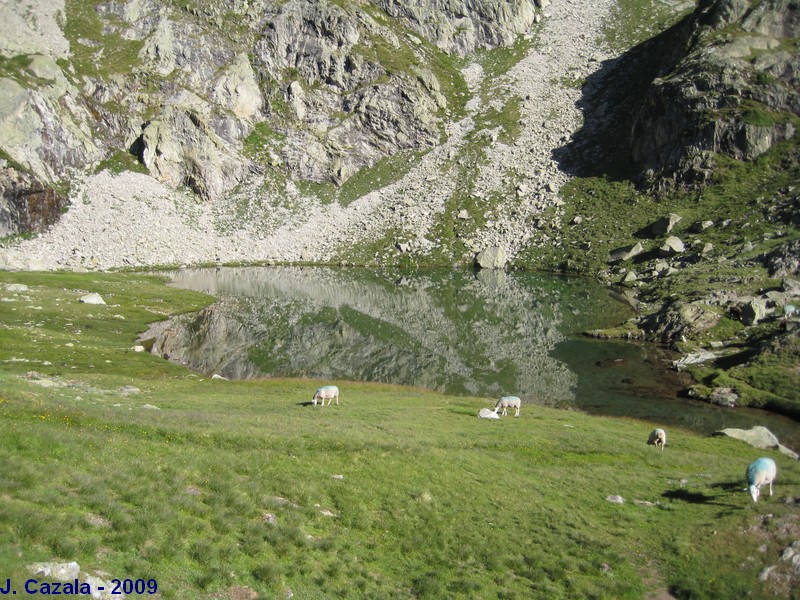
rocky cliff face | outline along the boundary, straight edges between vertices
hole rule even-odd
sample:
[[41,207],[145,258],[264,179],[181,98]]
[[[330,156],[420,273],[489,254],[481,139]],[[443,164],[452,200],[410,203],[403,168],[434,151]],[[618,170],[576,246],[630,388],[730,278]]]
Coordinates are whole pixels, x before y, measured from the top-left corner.
[[630,143],[634,160],[642,166],[646,180],[651,184],[658,184],[660,179],[674,177],[685,182],[704,181],[713,173],[709,163],[711,153],[718,153],[740,160],[753,160],[778,142],[791,139],[796,131],[800,108],[798,70],[800,55],[795,40],[800,33],[800,7],[785,0],[766,0],[754,6],[745,0],[728,0],[721,2],[703,1],[682,29],[689,34],[685,54],[672,69],[662,71],[650,86],[631,129]]
[[68,205],[68,200],[53,189],[45,186],[27,174],[15,168],[0,168],[0,232],[0,237],[37,231],[41,231],[54,224]]
[[23,171],[45,186],[62,181],[71,169],[92,169],[102,161],[132,152],[154,177],[173,187],[187,186],[207,201],[219,198],[251,176],[271,171],[293,179],[341,184],[359,170],[399,151],[428,149],[443,137],[446,120],[463,107],[463,78],[447,56],[510,43],[537,18],[531,0],[448,2],[316,2],[304,0],[219,3],[209,2],[164,3],[153,0],[131,0],[127,2],[95,2],[4,4],[0,11],[8,36],[3,36],[0,93],[2,154],[8,167]]
[[694,11],[673,26],[608,63],[589,79],[585,101],[586,121],[563,154],[565,167],[581,175],[607,173],[609,169],[624,177],[634,178],[650,189],[671,189],[677,184],[694,188],[709,183],[717,167],[715,154],[750,162],[778,143],[793,138],[800,120],[798,69],[800,54],[796,40],[800,34],[799,7],[785,0],[768,0],[755,4],[742,0],[702,0]]
[[[133,154],[155,178],[174,188],[188,187],[205,200],[219,199],[247,181],[276,175],[290,180],[341,185],[358,172],[404,150],[424,152],[448,136],[448,126],[463,115],[472,93],[456,59],[479,49],[510,45],[540,19],[546,0],[457,0],[313,2],[309,0],[165,3],[154,0],[130,0],[126,2],[38,2],[3,4],[0,81],[1,158],[5,167],[24,172],[42,188],[65,181],[71,172],[90,170],[106,160]],[[707,181],[714,170],[714,153],[749,161],[796,133],[798,118],[798,7],[788,0],[767,0],[754,6],[744,0],[703,0],[694,12],[672,28],[616,60],[589,79],[603,89],[586,95],[584,132],[571,145],[581,171],[605,164],[612,155],[638,169],[640,177],[654,187]]]

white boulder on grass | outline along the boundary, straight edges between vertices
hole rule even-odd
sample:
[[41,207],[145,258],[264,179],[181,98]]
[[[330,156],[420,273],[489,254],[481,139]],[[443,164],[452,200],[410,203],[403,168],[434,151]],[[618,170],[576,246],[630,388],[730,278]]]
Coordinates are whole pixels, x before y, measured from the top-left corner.
[[105,305],[106,303],[100,294],[96,293],[91,293],[81,297],[79,301],[82,303],[98,305]]

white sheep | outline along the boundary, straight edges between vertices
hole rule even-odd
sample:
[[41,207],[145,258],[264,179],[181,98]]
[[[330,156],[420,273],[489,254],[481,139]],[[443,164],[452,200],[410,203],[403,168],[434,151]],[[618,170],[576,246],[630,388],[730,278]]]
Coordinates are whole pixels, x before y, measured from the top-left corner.
[[662,452],[666,444],[667,439],[665,430],[658,428],[653,430],[650,434],[648,439],[647,444],[656,446],[658,448],[660,445]]
[[503,416],[507,415],[507,408],[515,408],[515,418],[520,416],[521,399],[516,396],[504,396],[499,399],[495,407],[494,412],[496,415],[501,407]]
[[337,386],[333,385],[327,385],[318,388],[315,393],[312,399],[312,403],[315,407],[319,400],[322,406],[325,406],[325,400],[328,399],[328,405],[331,404],[332,399],[336,399],[336,405],[339,405],[339,390]]
[[769,484],[770,497],[773,495],[772,484],[776,478],[777,472],[777,467],[775,462],[771,458],[763,457],[756,460],[749,465],[746,471],[746,478],[749,492],[754,502],[757,502],[760,495],[760,487],[765,484]]

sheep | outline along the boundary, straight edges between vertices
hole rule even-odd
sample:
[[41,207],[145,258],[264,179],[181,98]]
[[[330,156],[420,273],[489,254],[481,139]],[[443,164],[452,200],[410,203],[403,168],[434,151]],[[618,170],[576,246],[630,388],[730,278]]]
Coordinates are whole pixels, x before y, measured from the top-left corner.
[[771,459],[766,457],[762,457],[751,463],[747,468],[746,475],[748,490],[754,502],[757,502],[760,495],[760,487],[765,484],[769,484],[770,497],[773,495],[772,484],[776,478],[777,472],[777,467],[775,462]]
[[325,400],[328,399],[328,406],[335,397],[336,405],[339,405],[339,390],[337,386],[333,385],[327,385],[317,388],[317,389],[312,399],[312,403],[315,407],[319,399],[322,406],[325,406]]
[[649,436],[647,443],[649,445],[653,445],[658,448],[660,445],[662,452],[666,444],[667,439],[665,430],[658,428],[652,431]]
[[515,396],[504,396],[499,399],[493,412],[497,414],[499,409],[502,408],[502,415],[507,415],[507,408],[515,408],[515,417],[519,417],[520,413],[521,401],[519,397]]

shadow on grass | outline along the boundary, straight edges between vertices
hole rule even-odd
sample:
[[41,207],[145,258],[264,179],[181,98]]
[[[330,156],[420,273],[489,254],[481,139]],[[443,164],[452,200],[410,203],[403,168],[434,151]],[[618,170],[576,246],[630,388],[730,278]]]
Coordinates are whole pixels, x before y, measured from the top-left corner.
[[[704,504],[727,507],[728,508],[739,508],[739,505],[726,502],[719,501],[718,497],[709,495],[699,492],[693,492],[683,489],[677,489],[675,490],[669,490],[663,493],[662,497],[673,500],[677,500],[693,504]],[[726,486],[731,484],[722,484]]]
[[693,504],[710,503],[714,500],[714,496],[708,496],[702,493],[696,492],[692,492],[682,489],[670,490],[662,494],[662,497],[675,500],[679,500]]
[[743,482],[735,481],[729,482],[723,482],[715,483],[710,486],[713,488],[718,489],[730,492],[743,491],[747,488],[746,487]]

